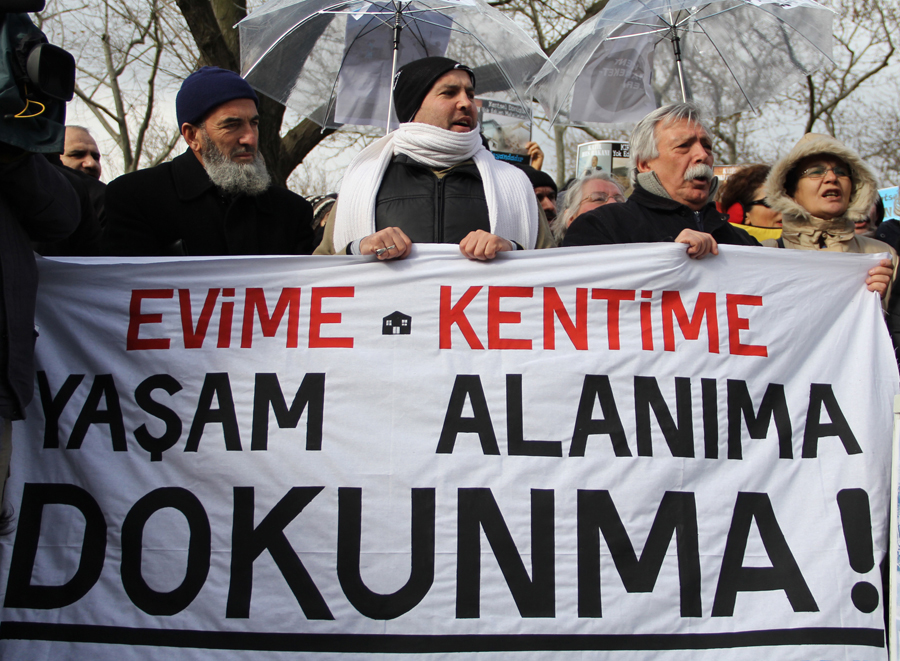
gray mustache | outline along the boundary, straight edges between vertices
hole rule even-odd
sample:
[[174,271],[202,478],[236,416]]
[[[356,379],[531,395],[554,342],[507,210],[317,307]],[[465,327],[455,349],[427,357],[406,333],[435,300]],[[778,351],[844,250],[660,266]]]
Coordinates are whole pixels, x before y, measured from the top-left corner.
[[703,178],[710,180],[713,178],[714,174],[713,168],[705,164],[697,164],[690,166],[684,175],[684,180],[688,181],[699,178]]

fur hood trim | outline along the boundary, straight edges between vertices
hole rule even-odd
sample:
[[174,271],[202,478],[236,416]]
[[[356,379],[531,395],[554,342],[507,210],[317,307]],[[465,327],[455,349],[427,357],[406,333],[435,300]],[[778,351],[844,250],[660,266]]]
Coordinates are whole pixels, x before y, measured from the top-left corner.
[[[784,228],[793,227],[797,228],[814,226],[819,229],[844,230],[853,231],[853,222],[866,218],[878,192],[877,180],[873,172],[863,161],[857,153],[834,138],[823,134],[809,133],[804,135],[788,154],[774,165],[767,178],[765,185],[765,196],[772,209],[782,213]],[[815,218],[788,195],[785,189],[785,183],[788,175],[798,162],[805,158],[817,154],[825,154],[839,158],[848,164],[851,170],[853,186],[847,211],[844,216],[827,221]]]

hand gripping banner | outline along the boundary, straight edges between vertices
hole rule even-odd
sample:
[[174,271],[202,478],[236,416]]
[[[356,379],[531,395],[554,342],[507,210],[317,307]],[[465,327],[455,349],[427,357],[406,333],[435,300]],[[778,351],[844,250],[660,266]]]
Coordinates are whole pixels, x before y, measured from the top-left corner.
[[13,433],[14,456],[7,496],[19,515],[15,532],[0,539],[3,596],[0,655],[12,659],[283,659],[288,651],[306,658],[464,658],[484,652],[503,659],[808,659],[875,660],[886,656],[881,562],[886,557],[892,405],[899,377],[877,297],[862,284],[876,258],[723,246],[720,255],[691,261],[680,244],[506,253],[491,263],[469,262],[453,247],[417,247],[412,259],[387,263],[348,257],[69,263],[41,262],[35,399]]

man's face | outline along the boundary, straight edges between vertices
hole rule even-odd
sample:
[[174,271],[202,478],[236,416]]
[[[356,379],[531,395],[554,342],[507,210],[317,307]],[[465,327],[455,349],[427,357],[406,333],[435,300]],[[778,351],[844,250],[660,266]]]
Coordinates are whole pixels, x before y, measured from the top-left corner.
[[541,186],[533,188],[541,207],[544,211],[548,222],[552,222],[556,217],[557,213],[556,209],[557,197],[557,193],[551,186]]
[[[611,182],[600,179],[591,179],[584,183],[582,190],[582,199],[579,207],[575,214],[569,220],[570,224],[577,216],[607,204],[611,204],[620,202],[621,193],[618,187]],[[595,198],[603,197],[597,193],[604,193],[607,197],[606,201],[601,201]]]
[[[240,164],[253,163],[257,158],[259,130],[259,117],[256,105],[251,99],[235,99],[219,106],[207,115],[203,129],[214,146],[233,162]],[[196,148],[188,136],[188,142],[203,162],[201,150],[202,143],[198,132],[196,136],[198,144]]]
[[77,128],[67,127],[65,134],[64,152],[61,158],[62,163],[69,168],[81,171],[99,180],[101,176],[101,156],[96,142],[86,131]]
[[455,132],[468,132],[477,128],[477,109],[474,102],[474,88],[469,74],[461,70],[453,70],[440,77],[428,92],[419,109],[413,118],[413,122],[424,123]]
[[825,220],[829,220],[843,215],[847,210],[853,186],[849,167],[840,159],[827,155],[814,155],[802,159],[795,168],[800,173],[793,199],[812,215]]
[[263,155],[258,151],[259,117],[255,103],[249,99],[237,99],[222,104],[209,113],[201,125],[183,124],[182,134],[194,154],[203,165],[212,182],[225,193],[236,194],[259,195],[269,188],[270,180]]
[[685,120],[678,120],[662,126],[657,125],[655,133],[659,155],[655,158],[637,163],[639,172],[654,171],[668,194],[676,201],[696,211],[705,206],[708,200],[712,176],[713,158],[711,140],[705,129],[699,124]]
[[878,223],[878,213],[876,205],[872,204],[870,207],[866,219],[854,221],[855,231],[856,234],[863,234],[876,227]]

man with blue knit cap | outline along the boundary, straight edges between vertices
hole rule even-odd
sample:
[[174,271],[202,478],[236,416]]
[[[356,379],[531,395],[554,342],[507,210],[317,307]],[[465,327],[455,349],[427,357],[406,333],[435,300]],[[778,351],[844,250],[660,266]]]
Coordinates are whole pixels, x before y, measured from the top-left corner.
[[312,251],[311,207],[303,198],[285,189],[272,185],[262,154],[258,150],[259,128],[258,98],[252,88],[237,73],[216,67],[203,67],[185,80],[176,98],[176,112],[181,134],[188,146],[185,152],[171,161],[155,167],[121,176],[109,184],[106,195],[107,223],[106,253],[114,255],[206,255],[308,254]]

